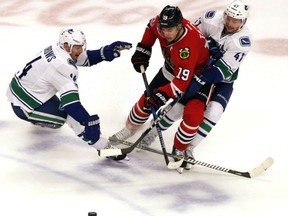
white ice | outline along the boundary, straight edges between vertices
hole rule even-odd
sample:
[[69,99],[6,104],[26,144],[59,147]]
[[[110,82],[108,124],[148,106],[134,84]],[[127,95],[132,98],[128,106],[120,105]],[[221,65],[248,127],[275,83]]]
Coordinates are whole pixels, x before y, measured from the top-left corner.
[[[134,46],[131,50],[122,52],[122,56],[110,63],[104,62],[90,68],[81,68],[79,80],[80,92],[82,102],[90,113],[100,115],[102,134],[108,136],[122,128],[129,110],[144,90],[144,86],[141,75],[134,71],[130,59],[137,43],[141,38],[148,20],[161,11],[166,4],[176,4],[180,6],[185,17],[193,20],[206,10],[217,9],[223,10],[230,1],[199,0],[155,1],[124,0],[42,1],[26,0],[25,4],[21,1],[0,1],[1,66],[0,93],[0,133],[1,137],[0,152],[0,215],[5,216],[27,215],[32,216],[50,216],[54,215],[77,216],[85,216],[90,211],[98,212],[98,216],[108,216],[119,215],[123,216],[218,215],[252,216],[275,215],[281,216],[288,215],[288,196],[287,175],[288,161],[287,134],[288,110],[287,63],[288,57],[287,0],[266,1],[258,0],[248,1],[251,6],[251,15],[247,23],[253,33],[255,45],[241,67],[239,79],[236,83],[233,95],[226,111],[219,123],[204,142],[196,149],[195,156],[202,161],[242,171],[248,171],[270,156],[275,160],[274,165],[263,174],[253,179],[249,179],[198,166],[181,175],[165,168],[164,157],[147,152],[133,152],[130,156],[130,161],[115,162],[98,156],[96,150],[78,139],[67,125],[58,130],[41,129],[22,121],[15,116],[5,96],[5,92],[14,73],[26,64],[29,59],[46,46],[57,42],[59,30],[65,25],[76,25],[82,28],[86,35],[89,49],[99,48],[116,40],[130,41]],[[147,71],[148,79],[151,80],[163,62],[158,44],[154,47],[150,66]],[[178,124],[176,124],[163,134],[168,152],[171,148],[174,134]],[[160,142],[154,142],[153,147],[160,149]],[[137,140],[138,133],[132,140]]]

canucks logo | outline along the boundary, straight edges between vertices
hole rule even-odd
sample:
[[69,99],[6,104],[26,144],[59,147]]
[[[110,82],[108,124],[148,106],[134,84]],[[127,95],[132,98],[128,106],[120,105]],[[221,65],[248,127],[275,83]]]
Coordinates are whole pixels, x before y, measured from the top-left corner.
[[246,37],[242,37],[239,39],[240,41],[241,46],[245,47],[246,46],[251,46],[251,42],[248,36],[244,36]]
[[73,29],[69,29],[67,30],[69,34],[75,33],[74,32],[74,30]]
[[183,60],[188,59],[190,56],[190,49],[187,47],[183,48],[185,49],[180,48],[182,49],[179,49],[179,57]]

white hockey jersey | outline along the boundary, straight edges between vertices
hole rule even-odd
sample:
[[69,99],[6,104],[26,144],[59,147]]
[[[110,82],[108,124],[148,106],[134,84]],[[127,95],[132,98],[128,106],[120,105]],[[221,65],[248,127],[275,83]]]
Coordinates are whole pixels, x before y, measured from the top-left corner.
[[[57,45],[53,45],[46,48],[36,55],[34,59],[27,63],[25,67],[16,73],[11,82],[7,91],[7,95],[8,101],[27,110],[28,112],[40,106],[56,94],[59,93],[62,106],[64,106],[79,101],[78,87],[77,82],[78,74],[78,70],[77,66],[68,53]],[[79,57],[80,62],[76,63],[79,65],[83,65],[87,60],[87,55],[84,51]]]
[[241,64],[247,55],[252,45],[252,36],[249,30],[245,24],[240,31],[233,34],[229,34],[223,35],[224,25],[224,19],[222,11],[208,11],[194,23],[199,29],[207,38],[211,37],[216,41],[217,45],[223,53],[223,57],[214,63],[214,66],[218,67],[219,71],[221,71],[224,81],[222,82],[231,82],[237,79],[238,74],[238,70]]

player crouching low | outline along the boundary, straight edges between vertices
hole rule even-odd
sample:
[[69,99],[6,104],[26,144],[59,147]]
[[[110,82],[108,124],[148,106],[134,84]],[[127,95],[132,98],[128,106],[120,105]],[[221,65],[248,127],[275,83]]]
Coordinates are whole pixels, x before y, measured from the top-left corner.
[[[91,116],[83,106],[80,101],[77,82],[78,76],[78,66],[91,66],[99,63],[103,61],[111,61],[115,58],[120,57],[120,50],[125,49],[129,49],[133,46],[130,43],[118,41],[95,50],[86,50],[86,38],[83,32],[79,28],[69,27],[61,30],[59,37],[59,43],[54,45],[49,46],[41,51],[23,67],[17,72],[10,83],[7,93],[8,100],[11,104],[14,112],[20,119],[30,122],[35,125],[56,129],[61,127],[66,123],[74,130],[75,134],[91,145],[98,149],[107,147],[107,142],[97,142],[100,137],[100,120],[97,114]],[[56,96],[58,93],[60,97]]]

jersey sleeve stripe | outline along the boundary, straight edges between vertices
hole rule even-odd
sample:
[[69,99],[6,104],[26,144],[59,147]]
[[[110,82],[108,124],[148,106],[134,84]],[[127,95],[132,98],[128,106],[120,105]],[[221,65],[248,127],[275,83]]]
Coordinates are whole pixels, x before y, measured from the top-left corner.
[[68,105],[76,102],[80,102],[79,94],[78,91],[74,90],[73,91],[69,91],[64,93],[61,95],[60,96],[61,103],[63,107],[67,106]]
[[10,85],[10,89],[13,95],[20,101],[28,108],[30,109],[34,109],[42,105],[42,102],[40,101],[28,92],[21,84],[17,78],[18,77],[14,77],[11,82]]

